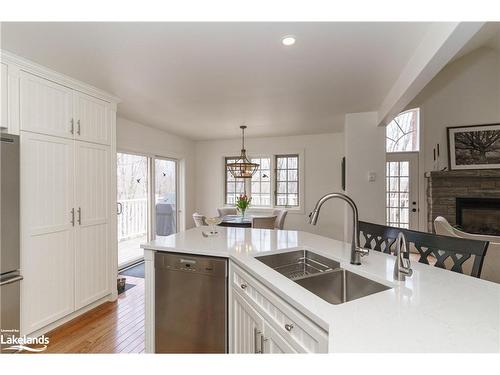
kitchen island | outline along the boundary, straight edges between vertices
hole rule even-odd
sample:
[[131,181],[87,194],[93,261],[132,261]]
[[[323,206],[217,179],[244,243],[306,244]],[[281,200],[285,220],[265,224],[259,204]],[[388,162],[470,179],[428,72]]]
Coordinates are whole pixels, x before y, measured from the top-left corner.
[[[155,277],[154,256],[156,252],[167,252],[220,257],[229,259],[228,289],[229,305],[229,352],[492,352],[500,352],[500,285],[419,263],[412,263],[413,275],[400,282],[393,280],[394,256],[372,251],[362,259],[362,264],[358,266],[349,264],[351,244],[301,231],[271,230],[218,227],[218,236],[206,237],[201,233],[208,228],[199,227],[156,240],[144,245],[146,266],[146,352],[154,352],[154,303]],[[307,250],[340,263],[342,268],[386,286],[386,290],[341,304],[331,304],[266,265],[255,258],[264,255],[294,251]]]

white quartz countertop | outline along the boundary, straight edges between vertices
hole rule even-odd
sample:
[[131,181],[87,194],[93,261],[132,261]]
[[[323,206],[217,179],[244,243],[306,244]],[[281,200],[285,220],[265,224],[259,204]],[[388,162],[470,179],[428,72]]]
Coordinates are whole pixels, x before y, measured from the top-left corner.
[[[362,266],[349,265],[350,244],[305,232],[218,227],[219,235],[205,238],[201,233],[208,228],[199,227],[155,240],[140,247],[150,250],[224,257],[232,260],[305,315],[329,332],[329,351],[334,352],[500,352],[500,285],[430,266],[412,262],[413,276],[404,282],[395,282],[392,278],[395,257],[374,251],[362,258]],[[342,267],[393,288],[391,289],[339,305],[332,305],[255,259],[258,255],[290,251],[298,249],[307,249],[340,262]]]

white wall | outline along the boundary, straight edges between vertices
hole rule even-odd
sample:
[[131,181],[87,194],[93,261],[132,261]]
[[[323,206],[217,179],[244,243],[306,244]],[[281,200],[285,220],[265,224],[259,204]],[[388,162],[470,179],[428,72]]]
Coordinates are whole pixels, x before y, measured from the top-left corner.
[[[143,125],[123,118],[117,117],[117,151],[133,152],[142,154],[162,156],[180,160],[180,184],[181,220],[185,223],[185,227],[189,228],[193,226],[192,215],[195,211],[195,143],[191,141],[148,126]],[[182,202],[186,204],[182,208]]]
[[446,127],[492,123],[500,123],[500,51],[488,48],[479,48],[449,64],[432,80],[410,104],[408,108],[419,107],[422,138],[421,143],[421,154],[419,170],[420,186],[420,214],[421,229],[426,230],[426,224],[427,210],[424,172],[434,169],[433,149],[439,142],[441,154],[440,163],[434,167],[438,170],[448,166],[447,134]]
[[[360,220],[368,221],[385,225],[385,127],[378,125],[378,112],[348,113],[345,120],[345,130],[346,180],[346,193],[357,203]],[[368,182],[369,172],[375,173],[376,177],[375,182]]]
[[[305,184],[304,188],[305,200],[305,211],[298,213],[289,213],[286,220],[285,229],[294,229],[307,231],[339,239],[343,239],[343,204],[339,202],[329,202],[323,207],[317,227],[310,225],[307,221],[307,216],[321,196],[331,191],[341,191],[341,159],[344,154],[344,141],[342,133],[330,133],[328,134],[280,137],[252,138],[246,140],[246,148],[249,155],[303,152],[305,161]],[[223,205],[224,179],[224,156],[232,156],[239,155],[241,144],[241,139],[206,141],[196,142],[196,208],[198,212],[207,215],[217,215],[216,209]]]

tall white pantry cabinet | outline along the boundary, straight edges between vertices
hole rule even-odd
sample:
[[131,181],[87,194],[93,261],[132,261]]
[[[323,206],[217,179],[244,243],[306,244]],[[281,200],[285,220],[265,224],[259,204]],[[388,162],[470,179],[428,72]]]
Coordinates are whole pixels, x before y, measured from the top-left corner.
[[116,230],[116,108],[118,99],[100,90],[6,52],[2,50],[2,91],[1,126],[11,133],[21,135],[21,271],[24,277],[21,288],[21,334],[40,335],[103,302],[116,298],[117,255]]

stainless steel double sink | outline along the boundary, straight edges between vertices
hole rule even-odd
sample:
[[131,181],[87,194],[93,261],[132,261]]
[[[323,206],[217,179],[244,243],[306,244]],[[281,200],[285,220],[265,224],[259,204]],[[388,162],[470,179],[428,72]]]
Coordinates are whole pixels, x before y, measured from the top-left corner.
[[260,256],[255,258],[331,304],[341,304],[347,302],[390,289],[391,288],[344,269],[340,267],[339,263],[308,250],[298,250],[290,252]]

